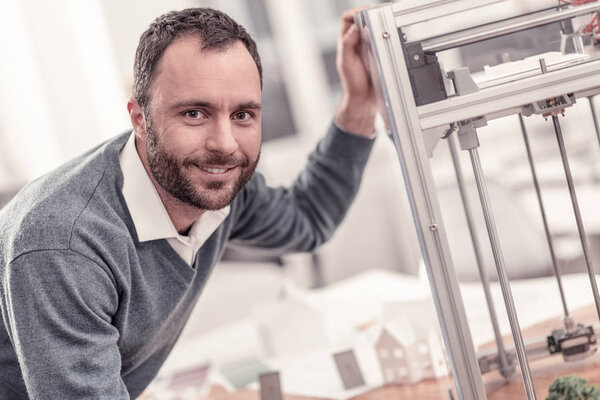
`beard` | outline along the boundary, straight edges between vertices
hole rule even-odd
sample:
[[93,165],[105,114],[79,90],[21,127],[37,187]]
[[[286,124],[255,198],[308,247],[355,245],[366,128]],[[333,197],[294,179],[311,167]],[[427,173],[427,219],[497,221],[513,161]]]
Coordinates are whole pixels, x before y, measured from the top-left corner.
[[[255,160],[250,161],[247,156],[230,154],[226,155],[216,152],[208,153],[198,157],[189,157],[181,159],[166,150],[158,135],[154,130],[151,121],[147,118],[146,135],[146,147],[148,163],[153,176],[159,185],[168,193],[175,198],[184,203],[203,210],[218,210],[228,206],[251,178],[259,161],[260,153]],[[192,171],[205,165],[213,167],[224,166],[238,166],[241,170],[240,177],[233,183],[222,181],[213,181],[202,184],[195,184],[191,178]]]

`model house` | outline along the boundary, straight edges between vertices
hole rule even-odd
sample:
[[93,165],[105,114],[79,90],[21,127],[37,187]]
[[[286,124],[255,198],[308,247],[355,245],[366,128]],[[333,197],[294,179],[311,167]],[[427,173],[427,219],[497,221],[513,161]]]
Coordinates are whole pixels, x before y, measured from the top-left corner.
[[398,308],[404,311],[405,315],[396,318],[384,324],[375,344],[375,349],[381,368],[385,384],[398,384],[413,383],[424,379],[441,377],[448,374],[448,368],[440,335],[436,324],[435,313],[431,306],[431,312],[416,312],[429,307],[426,303],[421,304],[411,303],[398,303]]
[[303,298],[299,293],[279,302],[256,307],[252,312],[257,324],[258,334],[264,354],[269,357],[278,358],[292,357],[325,348],[330,344],[322,312]]

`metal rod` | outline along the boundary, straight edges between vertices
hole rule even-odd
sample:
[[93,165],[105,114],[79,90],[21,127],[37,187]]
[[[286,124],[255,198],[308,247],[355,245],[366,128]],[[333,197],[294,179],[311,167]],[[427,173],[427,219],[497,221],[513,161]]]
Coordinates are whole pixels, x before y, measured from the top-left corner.
[[421,41],[423,50],[437,52],[500,36],[515,32],[540,26],[591,13],[600,10],[600,4],[594,3],[584,5],[563,10],[552,9],[493,23],[483,25],[469,29]]
[[588,99],[590,106],[591,112],[596,134],[598,139],[600,145],[600,128],[598,124],[597,114],[596,113],[594,105],[594,97],[589,97]]
[[593,294],[597,312],[600,319],[600,298],[589,251],[586,236],[582,219],[572,176],[569,164],[563,137],[558,116],[554,115],[552,119],[557,139],[561,157],[567,182],[580,239],[587,270]]
[[558,287],[563,307],[565,319],[570,317],[563,288],[561,275],[559,270],[549,227],[544,206],[540,187],[532,154],[527,132],[524,122],[523,116],[519,113],[519,120],[524,141],[533,181],[543,223],[545,233],[551,257],[552,264]]
[[487,189],[483,176],[483,172],[477,149],[476,147],[468,150],[470,155],[476,182],[490,241],[491,246],[495,261],[501,288],[514,341],[518,360],[521,370],[525,391],[529,400],[535,400],[536,398],[533,382],[522,335],[511,290],[507,272],[502,253]]
[[448,139],[448,143],[454,167],[457,182],[462,201],[468,227],[480,276],[495,338],[497,348],[501,374],[506,378],[510,377],[514,371],[508,361],[498,322],[497,315],[491,294],[489,278],[483,262],[481,251],[475,228],[464,181],[461,164],[457,153],[454,135],[451,134]]

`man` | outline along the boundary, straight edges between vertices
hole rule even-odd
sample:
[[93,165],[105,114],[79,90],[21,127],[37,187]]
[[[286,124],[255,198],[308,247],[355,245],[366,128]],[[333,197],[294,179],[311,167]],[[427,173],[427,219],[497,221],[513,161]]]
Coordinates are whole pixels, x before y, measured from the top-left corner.
[[355,194],[371,148],[375,110],[374,94],[359,56],[359,34],[352,23],[353,11],[343,15],[338,54],[338,65],[344,93],[330,129],[291,188],[270,188],[254,170],[259,159],[261,126],[261,63],[254,43],[244,29],[219,11],[198,8],[165,14],[154,21],[140,39],[134,66],[134,93],[127,105],[134,131],[116,137],[26,186],[0,214],[0,399],[127,399],[137,397],[153,378],[171,350],[227,241],[281,252],[310,251],[328,238],[342,219]]

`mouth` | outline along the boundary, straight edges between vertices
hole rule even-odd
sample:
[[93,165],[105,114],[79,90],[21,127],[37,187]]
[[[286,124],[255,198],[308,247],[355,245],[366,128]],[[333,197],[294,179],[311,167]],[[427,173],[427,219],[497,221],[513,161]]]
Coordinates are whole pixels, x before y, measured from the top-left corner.
[[206,172],[214,174],[222,174],[233,168],[218,168],[204,167],[200,167],[200,169]]
[[207,176],[217,178],[221,177],[224,178],[230,175],[238,166],[206,166],[196,165],[197,168]]

